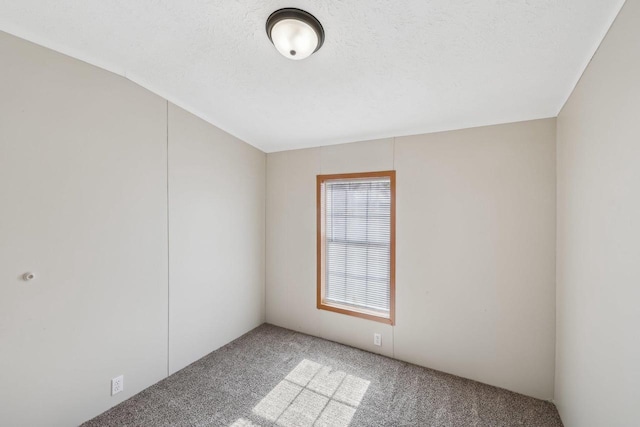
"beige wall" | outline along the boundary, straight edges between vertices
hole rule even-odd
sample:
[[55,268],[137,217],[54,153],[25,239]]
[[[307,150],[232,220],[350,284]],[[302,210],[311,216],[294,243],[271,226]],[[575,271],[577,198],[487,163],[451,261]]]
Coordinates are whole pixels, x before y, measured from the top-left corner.
[[[555,119],[549,119],[458,131],[275,153],[267,155],[267,321],[272,323],[544,399],[553,398],[555,319]],[[315,309],[315,174],[382,170],[397,169],[397,325],[392,326]],[[383,347],[373,347],[373,332],[383,333]]]
[[169,195],[170,337],[170,372],[173,373],[264,322],[264,254],[265,154],[170,103],[169,108]]
[[[129,397],[166,376],[170,359],[172,371],[193,361],[263,321],[264,251],[264,154],[202,122],[125,79],[0,32],[0,312],[0,426],[75,426]],[[110,378],[125,375],[125,392],[110,397]],[[195,301],[204,301],[215,315],[207,315],[202,307],[184,308]],[[34,271],[37,279],[28,283],[19,279],[25,271]],[[181,204],[186,202],[199,211],[190,215]],[[168,236],[171,240],[171,257],[168,263]],[[168,288],[168,268],[170,262],[172,277]],[[214,176],[213,169],[226,174],[222,177]],[[167,204],[168,177],[171,203]],[[213,290],[220,291],[221,298],[214,298]],[[168,173],[168,144],[171,168]]]
[[640,282],[640,1],[627,1],[621,12],[558,118],[558,229],[556,403],[566,427],[615,426],[636,426],[640,423]]

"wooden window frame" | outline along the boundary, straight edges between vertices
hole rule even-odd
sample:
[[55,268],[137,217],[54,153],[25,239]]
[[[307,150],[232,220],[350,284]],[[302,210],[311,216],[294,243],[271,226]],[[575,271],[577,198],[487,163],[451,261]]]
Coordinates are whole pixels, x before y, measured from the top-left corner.
[[[321,175],[317,175],[317,193],[316,197],[317,213],[317,308],[320,309],[366,319],[388,324],[395,325],[395,275],[396,265],[395,261],[396,247],[396,171],[385,171]],[[381,316],[372,310],[360,309],[345,305],[325,302],[324,294],[325,266],[324,258],[325,246],[324,213],[322,207],[322,184],[327,180],[375,178],[385,177],[390,179],[390,279],[390,298],[389,317]]]

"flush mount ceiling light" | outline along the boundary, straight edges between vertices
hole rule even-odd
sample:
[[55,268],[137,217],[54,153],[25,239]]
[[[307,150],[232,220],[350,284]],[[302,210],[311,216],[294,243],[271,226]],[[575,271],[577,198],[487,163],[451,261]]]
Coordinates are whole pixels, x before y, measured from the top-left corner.
[[322,26],[318,20],[308,12],[294,8],[285,8],[276,11],[271,14],[267,20],[266,25],[267,35],[279,52],[288,59],[299,60],[306,58],[312,54],[320,48],[324,41],[324,31]]

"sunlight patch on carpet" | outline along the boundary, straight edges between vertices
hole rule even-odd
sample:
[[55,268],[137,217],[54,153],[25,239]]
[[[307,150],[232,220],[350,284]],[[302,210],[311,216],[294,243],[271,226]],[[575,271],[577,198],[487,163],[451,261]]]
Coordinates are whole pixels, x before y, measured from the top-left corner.
[[[258,416],[283,427],[348,427],[370,384],[369,381],[312,361],[304,359],[253,408],[253,413]],[[242,418],[229,427],[260,427],[250,421]]]

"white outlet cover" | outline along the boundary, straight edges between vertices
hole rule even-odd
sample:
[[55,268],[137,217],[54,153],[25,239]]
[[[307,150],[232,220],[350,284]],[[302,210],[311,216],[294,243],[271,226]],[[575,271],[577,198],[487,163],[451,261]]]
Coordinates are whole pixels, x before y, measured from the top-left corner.
[[379,333],[374,333],[374,345],[379,346],[381,346],[381,334]]
[[111,380],[111,394],[112,396],[123,391],[124,389],[124,379],[123,375],[119,375],[121,376],[116,377]]

